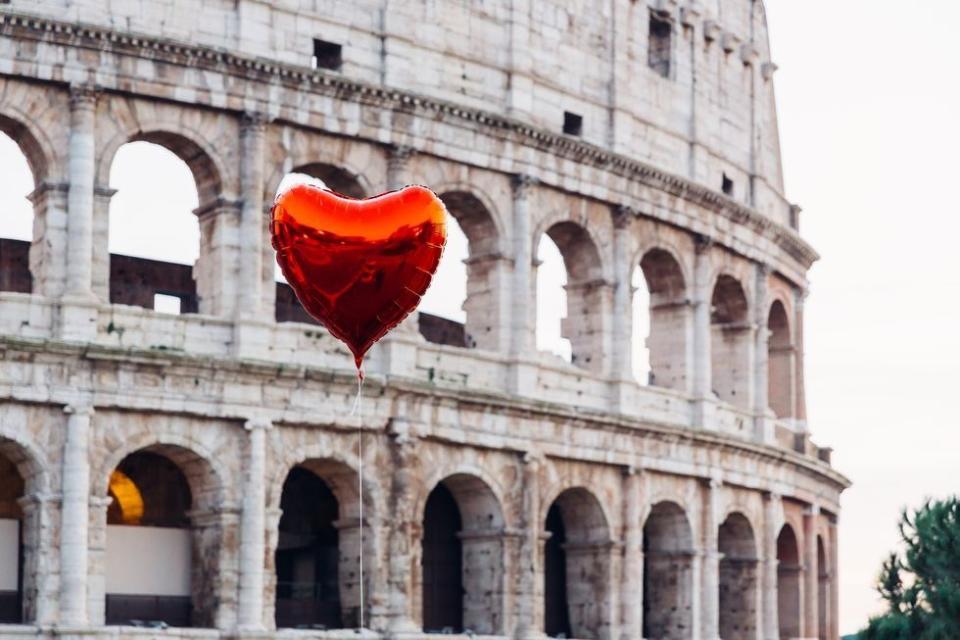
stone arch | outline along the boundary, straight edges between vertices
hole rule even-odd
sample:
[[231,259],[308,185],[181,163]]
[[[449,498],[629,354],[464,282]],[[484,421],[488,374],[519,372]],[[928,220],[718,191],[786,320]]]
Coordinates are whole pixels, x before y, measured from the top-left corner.
[[718,550],[721,555],[719,566],[719,604],[720,616],[719,621],[720,637],[731,640],[751,640],[756,638],[758,579],[758,556],[754,530],[744,513],[734,511],[728,515],[718,529]]
[[98,193],[104,193],[95,203],[97,219],[95,245],[103,255],[108,255],[110,229],[109,202],[114,192],[105,186],[109,184],[110,172],[120,148],[129,143],[145,142],[157,145],[169,151],[182,161],[190,171],[197,193],[198,206],[194,210],[199,230],[198,258],[193,266],[149,263],[136,259],[112,257],[106,262],[95,259],[94,270],[95,289],[107,288],[100,295],[107,294],[112,302],[153,308],[154,294],[161,293],[179,298],[181,312],[198,312],[215,315],[223,313],[233,304],[230,293],[221,286],[223,264],[231,262],[235,257],[236,247],[231,246],[226,231],[239,224],[239,204],[227,197],[225,181],[230,174],[215,144],[205,138],[202,133],[182,123],[172,123],[161,120],[147,123],[134,122],[122,127],[102,146],[97,168]]
[[605,276],[606,272],[600,245],[589,229],[578,222],[565,218],[545,222],[535,236],[534,248],[538,248],[543,237],[547,236],[555,243],[563,259],[566,276],[567,313],[561,324],[561,334],[571,342],[571,361],[573,365],[601,374],[605,365],[606,346],[605,341],[609,332],[609,313],[612,291]]
[[[95,494],[114,499],[132,483],[142,505],[152,500],[171,500],[168,494],[154,492],[171,483],[150,484],[152,477],[164,466],[169,465],[181,475],[187,491],[186,497],[172,503],[177,520],[164,522],[154,526],[129,526],[125,523],[106,524],[106,624],[128,624],[130,619],[164,619],[173,626],[212,627],[217,625],[225,567],[221,554],[225,535],[223,518],[223,478],[209,458],[188,447],[156,439],[144,446],[131,446],[107,456],[113,462],[105,478],[96,478],[95,486],[104,490]],[[131,575],[123,569],[131,559],[125,555],[143,546],[165,549],[163,565]],[[177,575],[177,567],[189,583],[187,592],[180,592],[181,585],[157,581],[157,575]]]
[[6,566],[0,577],[0,624],[33,622],[37,616],[38,600],[45,596],[39,592],[40,547],[42,512],[45,504],[40,497],[47,492],[48,476],[41,456],[35,447],[16,438],[0,434],[0,552],[6,558],[15,558],[15,566]]
[[[478,634],[495,635],[504,631],[504,517],[501,502],[489,484],[476,475],[459,472],[447,476],[435,484],[423,504],[420,575],[415,575],[414,592],[419,594],[423,629],[441,631],[448,627],[455,632],[471,631]],[[461,589],[462,599],[456,592],[457,585]],[[460,573],[458,581],[455,571]]]
[[[364,545],[364,555],[369,558],[376,557],[367,537],[363,535],[365,524],[360,518],[358,476],[356,470],[343,462],[332,458],[306,458],[299,463],[289,468],[284,480],[278,503],[282,512],[277,527],[276,544],[268,564],[275,594],[274,613],[277,628],[322,624],[329,628],[355,628],[359,626],[360,600],[360,548]],[[375,517],[370,493],[364,492],[364,517]]]
[[66,189],[56,189],[50,179],[56,157],[44,129],[37,126],[31,118],[12,105],[0,103],[0,131],[8,136],[20,150],[30,171],[32,183],[30,191],[24,194],[32,202],[33,220],[29,243],[15,240],[0,240],[4,245],[4,272],[0,278],[0,290],[26,293],[36,292],[55,296],[62,291],[65,274],[53,264],[65,260],[57,251],[66,245],[66,228],[65,215],[66,201]]
[[654,247],[646,250],[635,264],[642,274],[649,294],[649,335],[646,340],[649,356],[650,368],[649,383],[653,386],[659,386],[682,391],[687,389],[689,376],[688,339],[690,325],[692,321],[687,282],[681,262],[670,249]]
[[293,168],[291,173],[301,173],[321,180],[328,189],[345,196],[356,199],[362,199],[370,196],[372,192],[369,183],[361,174],[341,165],[322,162],[310,162]]
[[768,392],[769,406],[779,418],[788,418],[794,416],[795,398],[795,351],[792,334],[792,328],[786,305],[777,298],[770,306],[767,318],[768,344]]
[[548,536],[544,548],[544,590],[545,632],[554,638],[562,633],[574,638],[601,638],[609,636],[609,623],[612,611],[612,544],[610,528],[601,503],[593,492],[584,487],[564,489],[548,506],[545,529]]
[[684,509],[675,502],[663,501],[653,505],[644,525],[643,534],[644,567],[643,580],[643,637],[670,640],[687,638],[692,628],[693,619],[692,602],[694,585],[693,560],[695,552],[692,529]]
[[721,273],[716,278],[711,297],[711,347],[712,359],[711,363],[713,390],[719,399],[743,408],[750,408],[753,377],[751,367],[752,343],[752,327],[750,320],[748,297],[740,281],[729,273]]
[[784,524],[777,537],[777,559],[778,563],[777,584],[778,601],[777,606],[780,637],[787,638],[799,637],[801,633],[801,578],[800,549],[794,527],[789,524]]
[[507,277],[505,258],[502,248],[502,225],[490,199],[476,188],[458,182],[438,186],[436,190],[450,215],[459,227],[467,241],[467,254],[463,261],[465,268],[465,298],[461,307],[466,316],[461,335],[453,336],[450,331],[439,334],[425,326],[421,327],[426,338],[431,341],[467,347],[474,347],[494,351],[501,349],[507,339],[504,303],[502,293]]

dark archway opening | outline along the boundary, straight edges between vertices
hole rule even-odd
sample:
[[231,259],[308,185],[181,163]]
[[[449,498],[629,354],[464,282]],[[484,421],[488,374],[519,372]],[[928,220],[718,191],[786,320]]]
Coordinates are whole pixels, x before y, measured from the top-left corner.
[[548,636],[569,638],[573,637],[571,628],[567,598],[567,560],[564,548],[566,541],[566,534],[563,519],[559,505],[555,503],[549,509],[546,521],[546,530],[549,535],[544,548],[545,608],[545,631]]
[[19,502],[24,494],[24,481],[14,464],[4,455],[0,454],[0,623],[14,624],[23,622],[23,574],[24,556],[23,533],[23,514]]
[[826,550],[822,536],[817,536],[818,582],[818,638],[822,640],[829,638],[830,628],[830,607],[831,603],[830,582],[830,572],[828,567]]
[[192,584],[193,576],[191,522],[188,514],[192,506],[191,489],[181,469],[167,457],[153,452],[139,451],[124,458],[110,476],[109,495],[112,500],[107,511],[106,625],[116,625],[161,622],[174,627],[209,626],[210,621],[198,620],[192,599]]
[[423,616],[423,628],[425,632],[459,633],[463,631],[463,609],[464,597],[463,574],[463,550],[459,534],[462,529],[462,519],[456,500],[448,488],[441,483],[431,493],[427,501],[424,514],[422,552]]
[[718,549],[721,555],[719,566],[719,589],[720,637],[724,640],[752,640],[756,638],[757,586],[757,556],[753,530],[747,518],[738,512],[729,515],[719,528],[718,535]]
[[643,638],[663,640],[682,640],[690,637],[693,630],[693,612],[692,607],[694,582],[692,561],[694,553],[692,531],[683,509],[674,502],[660,502],[653,507],[644,527],[643,536],[644,567],[643,580]]
[[792,638],[800,636],[801,567],[799,561],[799,548],[793,528],[789,525],[784,525],[777,539],[778,581],[778,610],[779,630],[781,638]]
[[328,485],[313,472],[302,467],[295,467],[290,472],[284,484],[281,503],[282,514],[279,525],[279,536],[275,559],[277,577],[275,619],[277,628],[343,628],[338,566],[339,562],[339,538],[336,522],[339,516],[339,503]]

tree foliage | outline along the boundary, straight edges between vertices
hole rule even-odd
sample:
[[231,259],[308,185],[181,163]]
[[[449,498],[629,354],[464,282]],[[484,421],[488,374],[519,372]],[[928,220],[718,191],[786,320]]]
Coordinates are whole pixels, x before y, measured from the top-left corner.
[[892,553],[883,564],[877,585],[877,589],[888,606],[887,612],[870,620],[868,627],[860,635],[861,640],[960,640],[960,499],[954,497],[941,501],[929,501],[911,515],[905,510],[898,525],[905,549],[902,554]]

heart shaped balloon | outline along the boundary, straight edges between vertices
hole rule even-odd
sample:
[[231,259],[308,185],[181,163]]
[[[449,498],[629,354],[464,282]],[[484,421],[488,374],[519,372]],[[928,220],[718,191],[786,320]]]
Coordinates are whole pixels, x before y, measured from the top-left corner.
[[361,200],[348,198],[310,184],[298,184],[278,194],[272,210],[272,241],[283,273],[305,309],[353,351],[358,371],[368,349],[417,307],[438,266],[446,239],[445,207],[438,197],[426,187],[413,186]]

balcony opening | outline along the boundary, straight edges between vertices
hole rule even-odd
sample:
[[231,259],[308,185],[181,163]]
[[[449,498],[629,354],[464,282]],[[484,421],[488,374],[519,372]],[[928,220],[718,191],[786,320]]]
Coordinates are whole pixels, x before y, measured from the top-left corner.
[[563,132],[568,135],[577,136],[581,136],[583,127],[583,117],[579,114],[567,111],[564,112]]
[[33,280],[30,268],[30,255],[33,236],[34,212],[32,204],[26,197],[34,190],[35,182],[26,156],[16,141],[2,132],[2,122],[0,122],[0,173],[3,177],[3,188],[0,192],[0,210],[3,214],[0,218],[0,291],[31,293]]
[[21,623],[23,619],[23,566],[24,562],[23,527],[23,514],[20,501],[24,494],[25,483],[15,464],[4,453],[0,452],[0,624],[14,624]]
[[633,372],[637,380],[648,385],[680,390],[687,389],[688,366],[686,357],[687,345],[686,325],[690,309],[687,304],[687,294],[685,280],[679,263],[672,253],[662,248],[652,248],[644,254],[634,272]]
[[658,502],[651,510],[643,529],[643,638],[666,638],[685,637],[682,633],[678,636],[676,631],[693,629],[693,592],[696,587],[693,563],[695,552],[691,527],[683,508],[672,502]]
[[313,53],[311,63],[312,69],[325,69],[339,71],[342,66],[342,45],[316,38],[313,41]]
[[468,274],[466,261],[469,255],[469,244],[466,236],[454,216],[448,213],[447,220],[447,239],[443,257],[428,289],[421,302],[418,320],[420,332],[428,342],[460,347],[471,347],[476,345],[475,338],[467,334],[466,326],[467,316],[465,308],[467,299]]
[[664,78],[669,78],[671,73],[672,31],[672,22],[655,12],[651,12],[649,20],[648,43],[648,66],[659,75]]
[[536,292],[537,305],[536,344],[538,350],[553,353],[567,362],[572,362],[572,345],[570,340],[563,335],[562,327],[563,321],[567,316],[567,275],[563,257],[557,245],[549,235],[543,234],[537,249]]
[[751,359],[752,339],[748,301],[744,289],[739,280],[729,274],[721,274],[716,281],[711,298],[711,353],[713,391],[719,399],[743,408],[749,408],[751,388]]
[[801,635],[801,599],[802,595],[801,578],[802,566],[800,562],[798,541],[793,529],[788,523],[782,527],[777,539],[777,607],[780,638],[793,638]]
[[199,304],[194,266],[200,256],[200,226],[196,213],[199,198],[194,176],[187,164],[165,146],[147,141],[135,141],[123,145],[117,152],[110,169],[110,185],[116,192],[109,200],[109,222],[108,231],[109,261],[106,265],[94,257],[95,281],[102,281],[107,275],[110,303],[138,306],[168,313],[197,313]]

